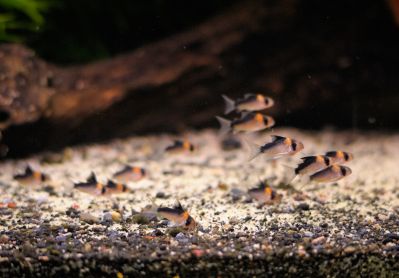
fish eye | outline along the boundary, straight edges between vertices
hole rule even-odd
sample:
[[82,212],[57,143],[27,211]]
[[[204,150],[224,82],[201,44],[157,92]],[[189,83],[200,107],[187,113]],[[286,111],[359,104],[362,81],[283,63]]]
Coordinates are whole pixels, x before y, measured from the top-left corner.
[[346,176],[347,172],[347,170],[343,167],[341,167],[341,174],[344,176]]
[[264,102],[266,103],[264,104],[269,104],[269,99],[267,98],[265,98]]
[[348,161],[349,160],[349,156],[348,153],[344,152],[344,157],[345,161]]
[[187,226],[191,224],[192,220],[191,216],[187,218],[185,225]]
[[192,144],[190,147],[190,151],[194,151],[194,146]]
[[295,152],[297,149],[297,143],[293,142],[292,144],[292,148]]

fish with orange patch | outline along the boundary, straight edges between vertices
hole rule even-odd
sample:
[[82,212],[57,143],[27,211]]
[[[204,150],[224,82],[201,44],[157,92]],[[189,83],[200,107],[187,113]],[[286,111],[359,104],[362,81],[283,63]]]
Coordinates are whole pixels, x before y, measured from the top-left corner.
[[351,175],[352,171],[349,167],[336,164],[334,164],[322,170],[311,175],[310,176],[309,178],[311,182],[320,183],[326,183],[335,182],[344,178],[350,175]]
[[115,183],[114,181],[110,180],[109,179],[106,185],[106,190],[104,194],[110,195],[113,194],[124,193],[129,192],[129,190],[127,186],[125,184],[121,183]]
[[169,146],[165,149],[165,152],[170,153],[183,153],[187,152],[189,153],[194,152],[195,148],[193,144],[187,140],[181,141],[183,140],[175,140],[173,144]]
[[121,183],[126,183],[130,181],[138,181],[142,179],[146,176],[146,171],[144,168],[138,167],[134,167],[127,165],[122,169],[114,174],[113,175],[113,179]]
[[29,185],[40,185],[44,183],[45,182],[50,180],[49,176],[39,171],[34,170],[28,165],[25,169],[24,173],[14,175],[14,179],[18,181],[20,184]]
[[222,95],[222,96],[225,101],[226,106],[225,110],[225,114],[228,114],[233,111],[241,112],[244,111],[260,111],[271,107],[275,104],[272,98],[265,96],[261,94],[245,94],[244,97],[235,101],[224,95]]
[[156,210],[157,214],[162,217],[167,219],[168,220],[173,224],[177,226],[181,226],[189,230],[191,230],[195,229],[197,224],[196,224],[195,220],[191,217],[187,210],[184,209],[180,203],[181,202],[177,202],[177,203],[173,208],[163,207],[157,207]]
[[325,154],[325,155],[329,157],[334,164],[344,164],[354,159],[354,155],[351,153],[343,151],[330,151]]
[[85,182],[74,183],[74,188],[80,191],[93,195],[105,195],[107,189],[106,186],[99,182],[98,182],[96,177],[94,173],[92,172]]
[[257,188],[255,188],[248,190],[248,195],[253,199],[262,204],[275,204],[280,202],[282,198],[282,194],[279,194],[269,186],[266,184],[262,182]]
[[247,141],[248,145],[249,145],[251,154],[249,160],[250,161],[262,154],[268,158],[273,160],[281,157],[288,156],[292,156],[304,149],[303,143],[297,140],[287,137],[280,136],[276,135],[271,135],[272,141],[261,146]]
[[313,174],[319,171],[324,169],[333,164],[331,160],[328,156],[322,155],[318,155],[314,156],[310,156],[302,157],[302,163],[301,163],[296,167],[294,171],[296,175],[308,175]]
[[219,132],[222,134],[226,134],[231,131],[234,135],[239,132],[253,132],[262,130],[273,127],[275,123],[274,119],[272,117],[258,113],[254,113],[250,112],[242,115],[242,117],[231,121],[224,118],[218,116],[216,117],[219,122],[221,127]]

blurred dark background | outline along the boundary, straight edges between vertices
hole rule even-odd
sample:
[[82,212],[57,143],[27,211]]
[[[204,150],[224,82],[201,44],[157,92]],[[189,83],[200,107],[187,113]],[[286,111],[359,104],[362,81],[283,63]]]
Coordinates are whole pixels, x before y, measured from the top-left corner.
[[[299,128],[318,129],[328,126],[345,129],[373,129],[396,130],[399,126],[399,29],[388,1],[319,1],[315,0],[271,1],[260,1],[265,8],[274,11],[261,19],[259,28],[241,41],[220,54],[221,63],[218,71],[207,71],[200,68],[186,73],[173,82],[156,87],[145,87],[135,91],[105,110],[94,114],[77,124],[69,125],[64,122],[53,122],[43,118],[33,123],[9,127],[4,133],[4,142],[10,146],[10,156],[17,156],[43,149],[55,149],[71,144],[98,141],[135,134],[158,132],[179,132],[188,128],[218,127],[212,116],[223,112],[222,93],[236,97],[248,92],[260,91],[275,97],[278,101],[270,113],[276,117],[278,126],[294,126]],[[20,0],[28,6],[11,7],[9,1],[0,0],[0,39],[4,42],[20,42],[35,50],[39,56],[48,62],[61,66],[81,64],[111,58],[186,31],[211,18],[247,1],[208,0],[195,2],[154,0],[144,1],[66,0],[62,1],[40,0]]]

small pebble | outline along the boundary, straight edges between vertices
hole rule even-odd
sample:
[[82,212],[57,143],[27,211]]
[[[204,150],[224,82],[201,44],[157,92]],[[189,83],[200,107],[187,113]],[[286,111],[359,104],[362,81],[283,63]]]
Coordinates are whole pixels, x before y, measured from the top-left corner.
[[99,218],[91,214],[86,212],[82,212],[80,215],[80,220],[85,222],[89,224],[99,223],[97,222],[99,222]]

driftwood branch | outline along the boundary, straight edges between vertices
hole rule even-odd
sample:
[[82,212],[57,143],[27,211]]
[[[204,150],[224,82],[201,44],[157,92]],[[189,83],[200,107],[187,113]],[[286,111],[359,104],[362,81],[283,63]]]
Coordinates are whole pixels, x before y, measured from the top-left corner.
[[249,34],[255,30],[260,21],[266,14],[264,7],[258,2],[249,2],[249,4],[241,5],[220,16],[216,17],[201,25],[189,31],[140,48],[128,54],[87,65],[60,68],[46,63],[36,56],[33,52],[19,45],[3,45],[0,49],[0,77],[2,81],[0,85],[0,106],[3,116],[2,127],[6,127],[11,124],[19,124],[34,121],[43,116],[52,120],[67,120],[80,121],[88,116],[102,111],[123,98],[126,94],[145,88],[155,88],[174,82],[186,73],[205,68],[216,72],[223,62],[218,57],[224,52],[243,40]]

